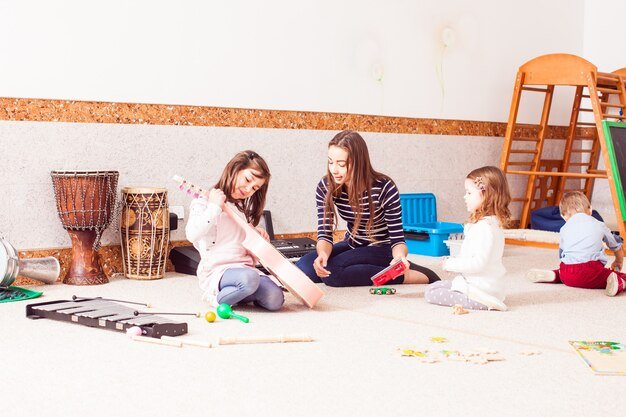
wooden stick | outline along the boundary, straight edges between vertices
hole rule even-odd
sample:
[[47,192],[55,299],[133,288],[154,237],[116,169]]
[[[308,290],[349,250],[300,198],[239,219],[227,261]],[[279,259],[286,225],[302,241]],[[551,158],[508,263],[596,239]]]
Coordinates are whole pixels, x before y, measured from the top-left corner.
[[210,348],[212,348],[212,344],[210,342],[183,338],[167,336],[163,336],[162,335],[161,340],[171,341],[179,343],[182,343],[183,347],[185,345],[201,347]]
[[230,338],[220,338],[218,343],[221,345],[238,344],[246,344],[269,343],[276,343],[299,342],[310,342],[314,340],[309,336],[288,336],[280,335],[282,336],[258,337]]
[[183,343],[179,340],[165,340],[157,338],[142,336],[134,335],[131,340],[150,343],[164,345],[177,347],[181,347]]

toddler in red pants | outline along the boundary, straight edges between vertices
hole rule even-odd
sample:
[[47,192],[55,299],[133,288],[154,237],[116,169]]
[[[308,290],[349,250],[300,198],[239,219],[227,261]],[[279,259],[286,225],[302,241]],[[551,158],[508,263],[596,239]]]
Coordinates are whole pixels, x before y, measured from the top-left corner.
[[[623,263],[622,242],[612,234],[606,225],[591,216],[592,209],[589,200],[583,193],[576,191],[565,193],[559,205],[560,213],[567,223],[560,229],[560,246],[559,253],[561,262],[559,268],[554,271],[550,270],[532,269],[528,271],[527,278],[534,282],[557,283],[561,282],[569,286],[581,288],[597,289],[604,288],[607,296],[614,296],[623,292],[626,285],[626,274],[620,273]],[[605,267],[608,258],[604,251],[604,242],[614,254],[615,260],[611,265],[611,269]]]

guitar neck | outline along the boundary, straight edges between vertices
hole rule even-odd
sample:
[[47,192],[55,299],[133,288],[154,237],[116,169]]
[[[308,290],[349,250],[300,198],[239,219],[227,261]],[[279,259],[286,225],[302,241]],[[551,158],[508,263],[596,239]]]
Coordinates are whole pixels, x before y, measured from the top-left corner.
[[[171,179],[178,183],[178,188],[194,199],[202,196],[208,198],[209,194],[209,190],[206,190],[188,181],[184,178],[180,176],[176,175]],[[248,223],[235,214],[226,203],[223,208],[225,212],[229,214],[233,219],[245,229],[245,225]]]

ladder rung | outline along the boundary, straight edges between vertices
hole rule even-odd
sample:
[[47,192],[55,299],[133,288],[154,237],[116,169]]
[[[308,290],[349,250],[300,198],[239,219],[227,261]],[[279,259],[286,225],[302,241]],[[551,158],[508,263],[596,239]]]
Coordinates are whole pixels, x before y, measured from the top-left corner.
[[526,91],[541,92],[548,92],[548,89],[543,88],[529,87],[524,86],[523,85],[522,90]]
[[580,96],[583,98],[590,98],[590,95],[586,95],[584,94]]
[[581,108],[579,108],[579,111],[588,112],[593,112],[593,109]]
[[531,141],[536,142],[540,139],[536,138],[526,137],[512,137],[511,140],[514,141]]
[[586,173],[565,172],[543,171],[523,171],[507,170],[506,174],[516,175],[537,176],[552,176],[557,177],[580,178],[606,178],[606,175]]
[[594,122],[577,122],[576,125],[579,126],[596,126],[596,123]]
[[591,149],[572,149],[571,152],[574,153],[590,153],[594,151]]
[[616,82],[619,81],[619,75],[610,73],[606,73],[598,72],[597,75],[597,79],[600,79],[612,81]]
[[600,105],[606,107],[624,108],[625,106],[621,104],[611,103],[605,102],[601,102]]
[[513,162],[508,162],[507,165],[512,166],[532,166],[533,164],[533,162],[532,161],[528,162],[512,161]]
[[510,153],[521,154],[536,154],[537,152],[537,150],[526,150],[517,149],[513,150],[510,150]]
[[588,169],[587,172],[591,174],[596,174],[607,175],[607,171],[606,170]]
[[606,118],[624,119],[626,119],[626,116],[615,115],[609,114],[602,114],[603,119]]
[[579,163],[570,163],[569,166],[589,166],[592,164],[589,162],[583,162]]
[[618,89],[614,89],[598,87],[597,90],[597,91],[610,94],[620,94],[621,92],[622,91]]
[[529,200],[526,198],[513,198],[512,197],[511,202],[525,202]]

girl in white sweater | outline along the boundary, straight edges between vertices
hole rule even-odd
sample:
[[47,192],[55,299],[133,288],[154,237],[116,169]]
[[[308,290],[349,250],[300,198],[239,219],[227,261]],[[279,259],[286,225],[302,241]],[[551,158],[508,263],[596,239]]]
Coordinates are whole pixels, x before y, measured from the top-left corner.
[[[245,238],[245,232],[223,209],[225,205],[256,227],[259,222],[263,212],[270,174],[267,164],[258,154],[252,151],[244,151],[238,153],[226,166],[218,182],[210,192],[208,198],[202,196],[191,202],[189,219],[186,225],[186,234],[188,239],[200,253],[201,259],[197,272],[204,299],[214,305],[224,303],[231,305],[252,302],[256,305],[271,311],[279,310],[285,300],[280,287],[254,267],[256,263],[255,257],[243,247],[242,243]],[[268,240],[267,234],[263,229],[257,228],[260,234]]]
[[501,227],[507,227],[510,220],[510,212],[508,208],[511,199],[506,178],[499,168],[488,166],[471,171],[465,181],[465,194],[464,198],[470,217],[464,229],[464,240],[458,257],[444,258],[443,269],[460,274],[452,280],[441,281],[428,285],[424,297],[430,303],[447,306],[460,305],[465,308],[485,310],[489,309],[506,310],[504,302],[506,295],[504,278],[506,271],[502,262],[504,243],[504,237]]

